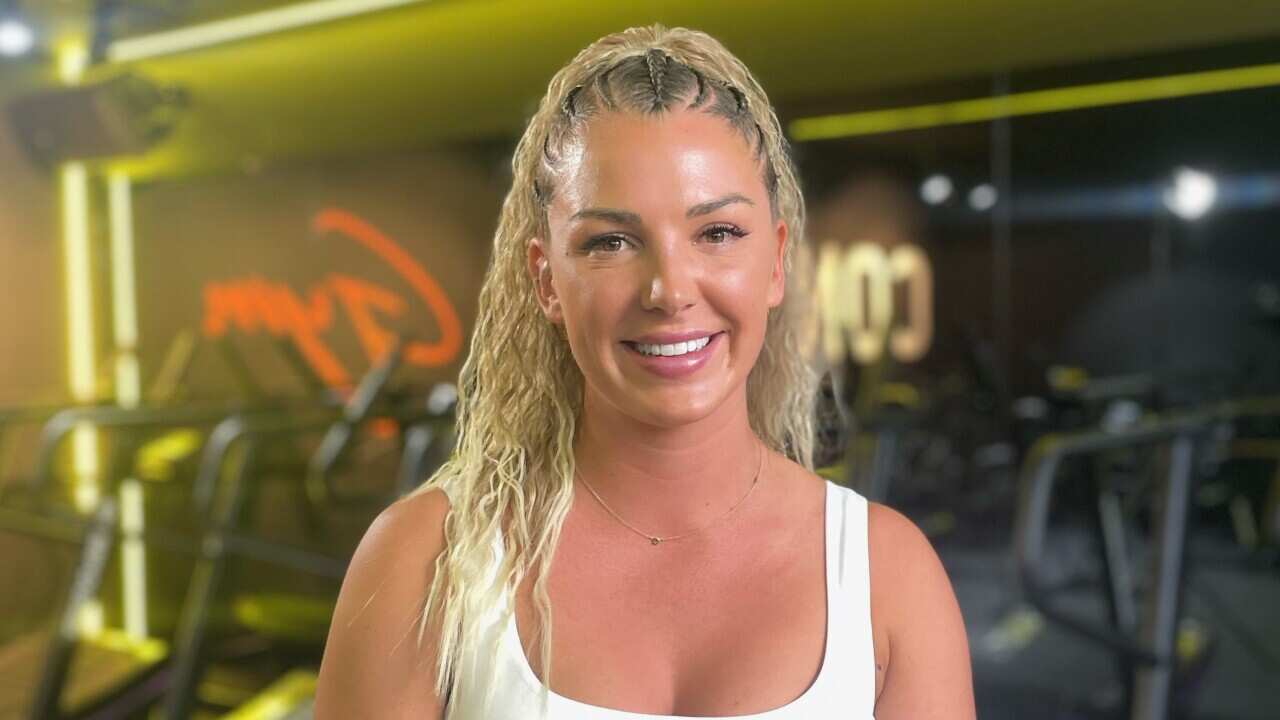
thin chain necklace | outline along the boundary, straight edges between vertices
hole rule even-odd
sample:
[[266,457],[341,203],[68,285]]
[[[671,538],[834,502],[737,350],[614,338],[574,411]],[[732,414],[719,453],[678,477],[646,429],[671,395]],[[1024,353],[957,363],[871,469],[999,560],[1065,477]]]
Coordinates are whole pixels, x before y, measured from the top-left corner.
[[598,503],[613,517],[621,524],[630,530],[647,539],[651,545],[656,546],[662,543],[687,537],[704,531],[727,518],[735,512],[751,494],[758,483],[765,456],[763,448],[761,448],[758,468],[750,486],[746,492],[727,512],[701,528],[680,534],[663,537],[644,532],[626,521],[607,505],[591,485],[575,470],[575,475],[585,486]]

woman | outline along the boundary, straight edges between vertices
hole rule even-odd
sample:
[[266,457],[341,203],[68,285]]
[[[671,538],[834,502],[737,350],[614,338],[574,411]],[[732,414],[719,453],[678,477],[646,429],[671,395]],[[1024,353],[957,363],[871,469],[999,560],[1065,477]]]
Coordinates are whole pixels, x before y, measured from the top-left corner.
[[705,33],[653,26],[607,36],[586,49],[556,75],[514,154],[514,184],[504,204],[469,358],[462,371],[456,454],[419,491],[383,512],[360,544],[338,601],[317,691],[316,718],[574,718],[606,720],[660,717],[883,718],[966,718],[974,715],[965,632],[948,580],[929,544],[909,521],[811,473],[813,377],[800,346],[804,293],[784,293],[804,222],[803,202],[781,129],[762,89],[738,60]]

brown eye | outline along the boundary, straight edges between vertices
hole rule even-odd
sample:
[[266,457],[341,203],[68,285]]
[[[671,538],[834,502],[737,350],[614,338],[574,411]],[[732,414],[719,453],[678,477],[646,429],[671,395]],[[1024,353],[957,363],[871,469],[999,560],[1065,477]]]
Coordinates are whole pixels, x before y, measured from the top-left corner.
[[748,233],[732,225],[717,225],[708,228],[703,232],[703,237],[717,245],[729,243],[731,240],[743,237]]
[[625,249],[626,241],[622,236],[614,235],[607,235],[591,239],[583,248],[588,252],[601,251],[607,253],[615,253]]

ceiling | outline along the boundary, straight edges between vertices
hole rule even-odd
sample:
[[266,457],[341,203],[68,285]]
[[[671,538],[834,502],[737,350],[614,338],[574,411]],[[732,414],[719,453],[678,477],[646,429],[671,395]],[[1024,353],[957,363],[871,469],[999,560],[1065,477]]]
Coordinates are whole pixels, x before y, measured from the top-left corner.
[[[555,71],[594,38],[625,27],[654,22],[704,29],[719,38],[751,67],[780,108],[827,107],[845,111],[901,88],[937,87],[998,72],[1070,67],[1164,52],[1280,38],[1280,14],[1271,0],[1128,0],[909,2],[898,0],[846,2],[739,0],[650,0],[646,2],[583,0],[424,0],[418,3],[190,52],[92,69],[91,78],[131,68],[154,80],[185,87],[192,104],[171,136],[145,156],[125,161],[122,167],[142,179],[221,171],[301,158],[387,151],[515,136]],[[132,36],[288,4],[287,0],[126,0],[108,29],[114,37]],[[85,27],[90,0],[25,0],[25,5],[48,26]]]

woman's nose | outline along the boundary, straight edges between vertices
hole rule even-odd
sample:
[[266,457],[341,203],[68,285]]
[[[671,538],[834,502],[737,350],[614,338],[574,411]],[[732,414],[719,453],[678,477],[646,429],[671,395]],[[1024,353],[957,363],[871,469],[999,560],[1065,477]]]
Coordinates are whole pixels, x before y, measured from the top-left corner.
[[647,275],[642,295],[642,305],[647,310],[658,310],[671,316],[693,305],[697,294],[695,263],[676,247],[671,247],[664,243],[654,243],[647,265]]

